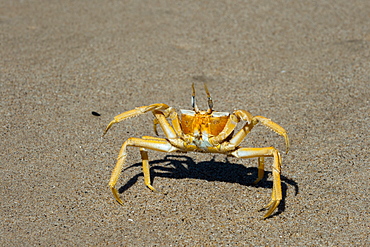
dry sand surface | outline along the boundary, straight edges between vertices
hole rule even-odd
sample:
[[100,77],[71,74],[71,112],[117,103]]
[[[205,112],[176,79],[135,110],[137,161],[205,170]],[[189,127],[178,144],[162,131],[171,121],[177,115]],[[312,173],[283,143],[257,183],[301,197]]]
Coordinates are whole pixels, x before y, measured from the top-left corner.
[[[0,93],[1,134],[0,153],[1,199],[0,246],[85,246],[366,246],[369,241],[369,170],[370,20],[370,0],[276,1],[146,1],[91,0],[71,1],[2,0],[0,4]],[[262,220],[264,212],[258,211],[269,201],[272,189],[271,158],[266,159],[266,177],[256,187],[248,184],[257,177],[257,159],[240,159],[214,154],[149,152],[154,184],[162,193],[151,192],[143,183],[139,150],[129,147],[127,161],[117,186],[124,203],[123,207],[116,202],[107,185],[121,145],[126,138],[153,135],[152,114],[143,115],[113,126],[101,142],[100,137],[105,127],[117,114],[136,107],[156,103],[165,103],[177,109],[191,109],[191,85],[194,81],[197,91],[199,107],[206,108],[206,98],[202,83],[207,82],[217,111],[249,110],[253,115],[267,116],[287,129],[291,140],[291,151],[285,155],[283,138],[261,126],[257,126],[241,145],[248,147],[274,146],[283,152],[282,183],[284,200],[271,218]],[[102,116],[92,116],[92,111],[98,112]]]

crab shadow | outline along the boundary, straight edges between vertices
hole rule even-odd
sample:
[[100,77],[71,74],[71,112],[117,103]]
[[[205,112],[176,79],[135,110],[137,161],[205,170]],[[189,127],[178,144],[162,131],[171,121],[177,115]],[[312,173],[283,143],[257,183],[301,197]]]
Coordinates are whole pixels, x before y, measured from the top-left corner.
[[[197,163],[190,157],[182,155],[168,155],[163,159],[151,161],[150,162],[151,179],[153,184],[156,177],[160,177],[176,179],[183,179],[188,178],[197,179],[201,179],[209,181],[217,181],[231,183],[237,183],[241,185],[262,188],[272,189],[273,185],[273,181],[267,180],[268,175],[272,173],[270,171],[266,171],[263,179],[255,185],[253,183],[257,177],[258,171],[257,167],[247,167],[241,164],[229,162],[228,158],[226,157],[224,162],[215,161],[214,157],[210,160]],[[299,192],[299,188],[296,182],[282,175],[281,174],[282,188],[282,196],[283,198],[279,205],[277,213],[273,214],[268,218],[281,213],[285,210],[285,199],[288,185],[294,186],[296,196]],[[139,178],[143,176],[142,172],[129,179],[124,185],[119,188],[119,194],[123,193],[135,184]],[[139,162],[125,168],[123,172],[134,167],[141,167],[143,163]]]

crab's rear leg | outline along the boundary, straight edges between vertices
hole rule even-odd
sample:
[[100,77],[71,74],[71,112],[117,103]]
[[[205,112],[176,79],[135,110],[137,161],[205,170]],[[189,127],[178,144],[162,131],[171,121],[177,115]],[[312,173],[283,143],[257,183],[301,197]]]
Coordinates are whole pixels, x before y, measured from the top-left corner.
[[261,164],[261,157],[274,157],[274,161],[272,169],[273,179],[273,187],[272,191],[271,200],[269,204],[264,207],[269,209],[268,210],[264,217],[265,218],[269,217],[278,206],[282,199],[281,178],[280,180],[281,166],[281,158],[279,152],[273,147],[268,147],[264,148],[240,148],[232,152],[231,154],[236,157],[241,158],[252,158],[259,157],[259,173],[258,178],[255,183],[262,179],[263,175],[263,161]]
[[119,196],[119,194],[115,186],[118,180],[119,176],[121,172],[127,156],[127,151],[126,153],[127,146],[139,147],[142,155],[143,163],[144,182],[151,190],[155,190],[155,188],[151,186],[150,178],[149,165],[147,153],[145,149],[149,149],[157,151],[166,152],[173,152],[179,150],[172,146],[169,142],[164,139],[158,138],[151,138],[149,141],[149,137],[145,137],[145,139],[135,138],[130,138],[124,142],[119,153],[116,165],[112,173],[110,180],[109,185],[116,200],[121,204],[123,204],[122,200]]

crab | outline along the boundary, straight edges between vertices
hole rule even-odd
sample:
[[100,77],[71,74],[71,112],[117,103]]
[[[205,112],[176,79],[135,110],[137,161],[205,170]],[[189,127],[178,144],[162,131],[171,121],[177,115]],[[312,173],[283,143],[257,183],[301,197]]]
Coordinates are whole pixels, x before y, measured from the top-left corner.
[[[195,96],[195,87],[192,83],[192,104],[193,110],[180,110],[181,116],[179,117],[175,109],[163,103],[158,103],[140,107],[127,111],[116,116],[108,125],[103,133],[103,137],[114,124],[122,121],[148,112],[152,112],[154,116],[154,132],[158,136],[157,125],[160,125],[166,138],[147,136],[140,138],[131,137],[124,142],[120,150],[115,168],[114,168],[109,182],[109,186],[117,202],[123,205],[123,202],[119,195],[118,191],[115,187],[126,160],[127,154],[127,147],[138,147],[140,150],[145,185],[152,191],[157,191],[153,186],[151,182],[149,161],[148,160],[148,150],[152,150],[169,153],[176,152],[191,152],[214,153],[223,154],[240,158],[257,158],[258,162],[258,172],[257,178],[252,184],[256,184],[264,178],[265,157],[273,157],[272,173],[273,177],[273,182],[271,200],[263,209],[267,210],[264,218],[270,217],[282,199],[282,192],[280,175],[281,171],[282,158],[278,150],[273,147],[251,148],[253,147],[240,147],[241,143],[254,126],[260,123],[285,138],[286,154],[289,150],[289,140],[286,130],[282,127],[269,119],[262,116],[253,116],[248,112],[244,110],[236,110],[231,113],[225,112],[218,112],[213,110],[213,101],[206,85],[204,86],[208,99],[208,109],[205,111],[199,109],[196,103]],[[235,131],[238,123],[243,124],[239,130]]]

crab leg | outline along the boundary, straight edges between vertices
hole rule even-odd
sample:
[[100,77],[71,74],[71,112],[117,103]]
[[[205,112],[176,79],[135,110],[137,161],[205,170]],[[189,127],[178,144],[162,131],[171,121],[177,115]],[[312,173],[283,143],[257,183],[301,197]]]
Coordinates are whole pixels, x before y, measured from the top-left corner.
[[262,116],[255,116],[253,119],[257,120],[259,122],[263,125],[267,127],[275,132],[280,135],[284,137],[286,146],[286,154],[287,152],[288,154],[290,145],[288,136],[286,130],[282,127],[269,119]]
[[[231,114],[224,128],[217,136],[210,138],[210,143],[214,145],[222,143],[226,138],[230,136],[230,135],[234,130],[239,122],[241,121],[245,121],[249,122],[246,125],[252,120],[252,116],[249,112],[242,110],[237,110],[232,114]],[[240,136],[235,139],[240,140],[239,142],[236,146],[240,143],[249,132],[244,134],[245,133],[242,134],[243,130],[239,131],[237,135],[238,135]]]
[[[269,204],[263,208],[268,208],[268,210],[264,217],[265,218],[269,217],[272,213],[277,207],[282,199],[281,178],[280,180],[281,166],[281,158],[279,152],[273,147],[267,147],[265,148],[240,148],[232,152],[231,154],[236,157],[241,158],[270,157],[274,157],[274,161],[272,169],[273,179],[273,187],[272,191],[271,200]],[[259,175],[256,181],[257,183],[260,179],[260,169],[262,169],[261,160],[259,160]]]
[[216,145],[221,143],[233,132],[240,120],[236,116],[232,114],[229,118],[223,130],[216,136],[210,138],[209,141],[212,145]]
[[[288,153],[290,145],[288,136],[286,130],[282,127],[269,119],[262,116],[255,116],[243,126],[243,128],[238,131],[233,137],[230,141],[230,144],[237,146],[238,146],[253,128],[256,125],[260,122],[263,125],[267,127],[275,132],[280,135],[284,137],[286,146],[286,153]],[[244,120],[248,119],[251,115],[247,112],[242,110],[237,110],[239,111],[235,111],[235,115],[240,116],[244,116],[242,115],[247,114],[249,115],[245,115],[245,119],[242,120]]]
[[[132,146],[140,148],[143,166],[144,180],[145,184],[152,190],[156,190],[152,186],[150,181],[149,166],[147,151],[144,149],[149,149],[157,151],[166,152],[173,152],[179,150],[174,147],[168,142],[165,139],[148,137],[144,137],[144,139],[136,138],[130,138],[124,142],[121,148],[118,156],[116,165],[112,173],[110,180],[109,185],[116,200],[121,204],[123,204],[122,200],[119,196],[119,194],[115,186],[118,180],[119,176],[121,172],[127,156],[126,150],[127,146]],[[148,139],[151,138],[151,140]]]
[[[163,131],[167,138],[171,139],[179,137],[183,137],[184,135],[181,129],[180,122],[178,116],[178,115],[174,109],[170,107],[164,112],[158,111],[154,111],[153,114],[154,114],[156,118],[154,121],[154,129],[156,134],[158,134],[157,130],[156,129],[156,125],[159,124],[162,128]],[[167,116],[171,119],[173,127],[171,126],[167,120]]]
[[[167,138],[171,138],[184,137],[184,135],[181,128],[180,123],[177,112],[171,107],[165,104],[157,103],[159,104],[154,104],[147,106],[138,107],[134,109],[120,114],[114,117],[114,119],[109,123],[104,132],[103,137],[113,124],[118,123],[126,119],[138,116],[138,115],[143,114],[147,112],[152,111],[156,118],[153,122],[154,128],[154,132],[158,135],[156,127],[157,124],[160,124]],[[172,123],[173,127],[172,127],[167,120],[168,116],[170,118]]]
[[[140,152],[142,161],[142,166],[144,177],[144,183],[147,187],[153,191],[158,191],[151,185],[150,169],[148,157],[148,153],[146,149],[144,148],[140,148]],[[148,136],[143,136],[142,139],[148,140],[152,140],[161,142],[165,142],[165,140],[161,138],[154,137]]]
[[150,168],[148,158],[148,153],[145,148],[140,148],[140,152],[142,161],[142,166],[144,177],[144,183],[147,187],[153,191],[158,191],[152,186],[151,182],[150,173]]
[[232,138],[229,142],[231,142],[229,143],[235,146],[235,147],[239,145],[250,132],[254,126],[252,123],[246,123]]
[[118,123],[126,119],[138,116],[147,112],[156,110],[159,111],[164,111],[169,108],[169,106],[165,104],[157,103],[159,104],[154,104],[147,106],[138,107],[134,109],[120,114],[114,117],[114,119],[109,123],[104,132],[103,135],[104,136],[109,129],[110,129],[113,124]]
[[259,157],[258,160],[258,177],[253,183],[254,185],[261,181],[263,179],[264,175],[264,165],[265,167],[264,161],[264,157]]

